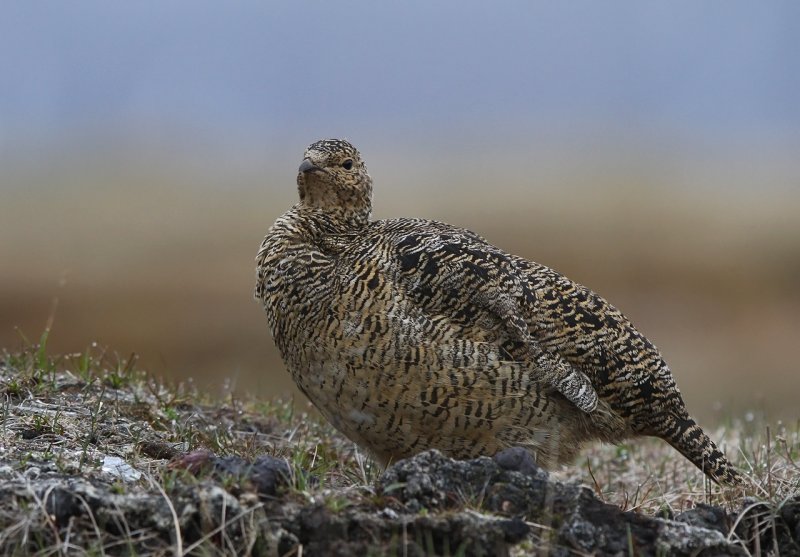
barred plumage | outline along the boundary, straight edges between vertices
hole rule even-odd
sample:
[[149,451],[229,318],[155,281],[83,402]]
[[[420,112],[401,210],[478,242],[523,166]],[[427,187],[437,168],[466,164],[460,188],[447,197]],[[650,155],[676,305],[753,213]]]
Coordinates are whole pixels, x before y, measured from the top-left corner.
[[307,148],[297,178],[300,201],[273,224],[258,252],[256,295],[263,303],[276,344],[296,384],[333,425],[384,463],[432,447],[459,459],[492,453],[510,446],[527,446],[544,467],[571,461],[583,444],[594,439],[615,443],[635,435],[653,435],[665,439],[715,481],[732,484],[742,480],[719,449],[690,417],[669,369],[656,348],[618,310],[596,294],[547,267],[504,252],[472,232],[439,222],[416,219],[370,220],[372,181],[357,150],[345,140],[322,140]]

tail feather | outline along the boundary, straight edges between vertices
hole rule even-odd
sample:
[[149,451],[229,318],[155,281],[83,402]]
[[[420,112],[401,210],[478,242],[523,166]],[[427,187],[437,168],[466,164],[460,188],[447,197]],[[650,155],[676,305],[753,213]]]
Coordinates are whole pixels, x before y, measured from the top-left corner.
[[687,415],[686,417],[670,416],[661,422],[657,435],[665,440],[706,474],[710,478],[718,484],[735,485],[743,485],[743,477],[731,464],[724,454],[693,419]]

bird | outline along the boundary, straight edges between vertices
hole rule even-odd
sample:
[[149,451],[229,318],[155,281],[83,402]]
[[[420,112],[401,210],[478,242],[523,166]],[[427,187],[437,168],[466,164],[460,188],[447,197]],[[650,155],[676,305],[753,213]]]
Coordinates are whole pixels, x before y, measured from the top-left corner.
[[269,229],[257,253],[255,297],[263,304],[273,339],[294,382],[319,411],[337,429],[384,465],[432,448],[458,460],[493,455],[506,448],[524,447],[545,470],[571,463],[586,444],[597,441],[618,444],[637,435],[662,438],[718,484],[740,485],[744,478],[689,414],[671,371],[656,347],[615,307],[595,292],[546,266],[503,251],[472,231],[436,221],[415,218],[371,219],[373,182],[359,151],[345,139],[325,139],[312,143],[305,151],[297,174],[298,202],[279,217]]

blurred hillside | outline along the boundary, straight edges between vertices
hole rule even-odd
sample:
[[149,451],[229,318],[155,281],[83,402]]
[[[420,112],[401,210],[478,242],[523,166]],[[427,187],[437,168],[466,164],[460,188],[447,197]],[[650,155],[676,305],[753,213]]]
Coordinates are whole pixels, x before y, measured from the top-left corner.
[[[800,368],[793,350],[800,332],[800,196],[796,187],[800,173],[788,162],[763,169],[679,163],[665,154],[648,161],[608,155],[575,163],[537,152],[418,155],[372,152],[368,144],[360,146],[376,183],[375,217],[422,216],[469,227],[503,248],[547,264],[594,289],[620,307],[664,352],[692,409],[703,419],[713,420],[734,410],[764,410],[774,416],[791,417],[800,387]],[[285,160],[205,157],[171,159],[166,156],[95,152],[42,165],[23,163],[5,168],[14,185],[4,191],[0,214],[0,346],[13,347],[21,343],[16,328],[36,338],[54,313],[51,347],[59,351],[78,351],[95,341],[126,357],[136,351],[147,368],[178,380],[191,378],[220,395],[226,386],[267,396],[294,391],[273,347],[262,311],[252,297],[254,254],[267,227],[295,201],[294,173],[304,146],[298,144],[295,156]],[[767,188],[758,180],[772,180]]]

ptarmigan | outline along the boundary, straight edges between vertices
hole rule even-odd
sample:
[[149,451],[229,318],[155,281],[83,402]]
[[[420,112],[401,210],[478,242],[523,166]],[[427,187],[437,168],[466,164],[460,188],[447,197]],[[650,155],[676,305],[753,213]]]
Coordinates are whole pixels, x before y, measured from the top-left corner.
[[638,331],[622,313],[597,294],[545,266],[506,253],[472,232],[439,222],[417,219],[371,220],[372,181],[358,151],[348,141],[331,139],[314,142],[305,152],[297,178],[300,201],[274,222],[258,251],[256,297],[263,302],[274,340],[297,386],[336,428],[385,463],[434,447],[457,459],[493,454],[510,446],[525,446],[546,469],[571,460],[583,444],[594,439],[614,443],[639,434],[663,438],[716,482],[738,484],[742,477],[688,413],[672,375],[656,347]]

